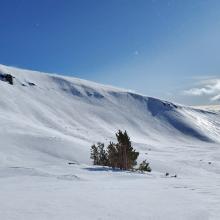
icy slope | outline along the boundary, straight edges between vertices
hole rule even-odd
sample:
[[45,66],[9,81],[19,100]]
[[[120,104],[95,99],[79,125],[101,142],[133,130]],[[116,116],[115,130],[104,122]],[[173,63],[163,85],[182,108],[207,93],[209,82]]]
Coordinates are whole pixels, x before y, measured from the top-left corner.
[[9,164],[13,161],[23,163],[27,162],[40,161],[46,162],[53,160],[61,159],[89,163],[89,146],[93,143],[100,141],[107,142],[114,139],[114,133],[119,129],[126,129],[134,142],[143,143],[143,147],[138,150],[144,150],[144,144],[155,146],[159,144],[167,145],[187,143],[194,143],[195,141],[212,142],[216,142],[220,141],[219,134],[219,115],[213,113],[176,105],[171,103],[152,98],[147,97],[120,89],[70,77],[46,74],[25,70],[0,65],[0,74],[12,74],[14,78],[14,85],[10,85],[6,82],[0,80],[0,138],[1,142],[0,151],[0,159],[1,163]]

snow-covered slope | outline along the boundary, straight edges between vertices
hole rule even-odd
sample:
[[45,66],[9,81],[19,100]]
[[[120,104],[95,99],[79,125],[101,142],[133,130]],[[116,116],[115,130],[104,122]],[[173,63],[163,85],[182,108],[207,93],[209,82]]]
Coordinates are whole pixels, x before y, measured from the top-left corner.
[[[0,65],[0,75],[11,74],[14,78],[13,86],[0,79],[0,182],[2,186],[0,205],[4,211],[0,213],[0,219],[126,219],[208,219],[210,216],[218,220],[218,202],[220,198],[219,174],[220,166],[220,113],[202,110],[179,105],[134,93],[129,91],[99,84],[80,79],[19,69]],[[89,151],[92,144],[98,141],[106,143],[115,140],[114,134],[118,129],[127,130],[135,147],[140,153],[140,160],[147,158],[150,162],[153,172],[150,176],[145,177],[140,174],[122,173],[112,172],[105,169],[90,167]],[[124,210],[127,206],[122,201],[132,201],[135,196],[144,205],[148,207],[146,213],[144,207],[134,204],[134,210]],[[163,179],[165,171],[181,177],[176,179],[172,178]],[[56,195],[61,198],[63,209],[57,210],[58,204]],[[18,191],[27,196],[20,204]],[[150,206],[151,201],[160,208],[160,212]],[[18,195],[13,200],[7,199],[11,193]],[[45,199],[49,197],[51,202],[39,205]],[[32,189],[26,195],[24,192],[26,188]],[[74,185],[67,183],[66,180],[74,181]],[[77,164],[70,166],[67,162],[73,162]],[[185,203],[180,203],[181,198],[184,198]],[[93,212],[91,205],[98,211]],[[122,192],[121,198],[115,198]],[[11,212],[12,207],[16,207],[15,211]],[[70,195],[74,194],[76,202]],[[147,203],[144,197],[147,192]],[[135,191],[137,188],[145,191]],[[87,206],[87,212],[82,211]],[[35,213],[29,214],[34,209]],[[88,184],[83,180],[89,180]],[[120,215],[116,214],[120,209]],[[111,187],[116,184],[117,188]],[[94,201],[95,197],[100,200]],[[78,208],[69,209],[73,206]],[[157,194],[152,193],[157,190]],[[104,194],[99,193],[104,190]],[[112,193],[116,197],[112,198]],[[164,202],[169,197],[168,202]],[[15,180],[18,184],[14,185]],[[81,186],[84,190],[80,191]]]
[[1,64],[0,69],[0,73],[4,74],[8,73],[14,75],[14,86],[0,80],[1,91],[0,96],[0,120],[1,126],[0,130],[1,148],[0,152],[1,158],[1,163],[10,163],[18,160],[24,161],[44,160],[45,154],[47,161],[49,156],[53,159],[63,159],[80,162],[89,163],[89,148],[92,143],[99,141],[108,142],[114,138],[114,133],[119,129],[126,129],[134,142],[157,146],[159,144],[168,145],[183,143],[190,143],[195,141],[216,142],[220,141],[219,118],[216,114],[180,106],[167,102],[129,92],[125,90],[110,87],[87,81],[74,78],[40,73],[3,66]]
[[219,112],[220,112],[220,105],[204,105],[202,106],[192,106],[193,108],[198,109],[202,109],[206,111]]

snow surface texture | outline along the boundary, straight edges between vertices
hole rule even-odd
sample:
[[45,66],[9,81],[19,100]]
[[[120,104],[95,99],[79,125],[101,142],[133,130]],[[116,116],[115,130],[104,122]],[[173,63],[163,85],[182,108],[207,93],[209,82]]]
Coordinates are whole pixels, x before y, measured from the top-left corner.
[[[6,220],[45,219],[132,219],[220,219],[220,113],[215,109],[202,110],[179,105],[153,98],[143,96],[132,92],[79,79],[19,69],[0,65],[0,74],[12,74],[14,78],[14,86],[0,80],[0,215],[0,219]],[[140,153],[139,162],[145,158],[150,162],[153,172],[149,174],[141,174],[128,172],[114,171],[106,168],[91,166],[90,155],[90,146],[98,141],[108,143],[115,140],[115,133],[118,129],[127,130],[135,147]],[[177,178],[170,177],[177,174]],[[165,177],[167,171],[170,175]]]

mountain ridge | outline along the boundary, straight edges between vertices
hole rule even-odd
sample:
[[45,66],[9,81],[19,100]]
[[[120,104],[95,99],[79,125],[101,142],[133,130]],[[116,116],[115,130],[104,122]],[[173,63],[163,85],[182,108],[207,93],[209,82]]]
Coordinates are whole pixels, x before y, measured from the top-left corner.
[[[31,71],[8,67],[0,65],[0,73],[5,74],[11,74],[14,78],[14,85],[10,85],[6,82],[0,81],[1,90],[0,99],[0,121],[2,125],[1,132],[2,139],[9,148],[18,150],[18,154],[25,149],[33,156],[32,152],[37,152],[44,156],[47,154],[51,157],[57,159],[62,159],[86,163],[89,163],[89,149],[90,145],[98,141],[107,143],[115,139],[114,134],[118,129],[127,130],[135,144],[142,143],[145,149],[149,146],[181,144],[190,144],[198,142],[219,142],[219,122],[216,113],[195,109],[154,98],[141,95],[130,91],[75,78],[51,74],[39,73],[35,71]],[[38,146],[39,139],[42,146]],[[20,160],[23,156],[15,158]],[[29,158],[25,156],[24,161]]]

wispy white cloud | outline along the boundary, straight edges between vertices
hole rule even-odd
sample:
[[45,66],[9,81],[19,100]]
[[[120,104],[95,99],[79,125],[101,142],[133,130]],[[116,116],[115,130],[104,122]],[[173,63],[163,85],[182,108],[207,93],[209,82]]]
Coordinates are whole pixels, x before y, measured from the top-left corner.
[[215,101],[220,100],[220,79],[209,79],[205,80],[199,81],[198,86],[195,87],[184,91],[184,95],[195,96],[207,96],[209,97],[211,101]]
[[217,95],[211,98],[211,101],[220,101],[220,94],[218,95]]

